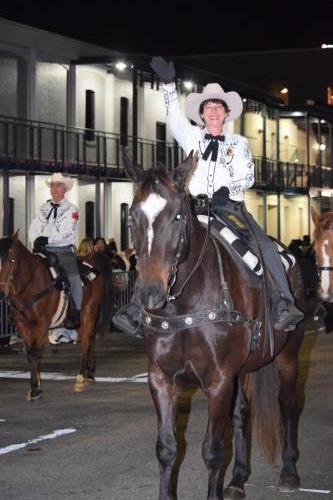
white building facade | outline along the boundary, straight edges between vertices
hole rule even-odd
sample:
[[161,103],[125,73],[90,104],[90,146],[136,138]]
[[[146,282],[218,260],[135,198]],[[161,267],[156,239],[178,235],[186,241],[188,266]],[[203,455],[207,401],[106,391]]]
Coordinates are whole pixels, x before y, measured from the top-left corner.
[[[149,168],[158,161],[165,162],[170,169],[183,157],[166,130],[163,95],[145,60],[139,66],[124,55],[110,50],[6,20],[0,18],[0,190],[5,201],[0,207],[0,235],[4,234],[3,228],[20,231],[20,239],[27,244],[27,230],[38,206],[50,196],[44,180],[52,172],[60,170],[74,177],[74,187],[67,197],[79,207],[80,217],[79,241],[86,236],[114,237],[119,246],[123,246],[124,215],[133,198],[133,186],[124,175],[120,153],[122,144],[130,147],[144,167]],[[254,106],[255,101],[247,100],[243,117],[232,124],[233,130],[247,135],[256,163],[258,183],[246,196],[248,209],[269,233],[288,244],[291,240],[311,233],[310,204],[320,206],[322,197],[310,198],[309,187],[310,166],[318,166],[318,147],[328,139],[312,129],[305,115],[298,118],[290,113],[276,118],[274,106],[265,104]],[[319,167],[330,168],[331,159],[320,146]],[[121,61],[127,63],[127,67],[121,71],[116,65]],[[184,90],[179,97],[183,106],[187,94]],[[276,179],[276,168],[283,179]],[[307,120],[308,129],[302,125]]]

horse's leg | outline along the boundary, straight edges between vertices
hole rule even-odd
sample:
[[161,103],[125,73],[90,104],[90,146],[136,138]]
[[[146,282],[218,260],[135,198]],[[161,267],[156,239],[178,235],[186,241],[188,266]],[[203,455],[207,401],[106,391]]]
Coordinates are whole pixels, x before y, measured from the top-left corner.
[[235,458],[232,478],[228,486],[224,491],[223,500],[233,500],[245,498],[244,484],[248,477],[249,473],[247,457],[247,429],[248,407],[248,402],[242,387],[239,377],[237,380],[237,394],[233,416],[233,420],[235,444]]
[[16,326],[22,337],[26,348],[27,357],[30,368],[30,389],[27,396],[27,400],[36,401],[42,397],[42,392],[40,388],[40,361],[44,337],[46,338],[46,334],[47,328],[45,324],[36,326],[35,328],[32,327],[28,328],[25,322],[23,322],[18,314],[14,316],[15,320]]
[[286,347],[277,358],[277,364],[280,380],[280,390],[279,397],[282,416],[284,427],[284,439],[282,455],[283,464],[280,476],[279,487],[284,491],[292,491],[298,488],[300,484],[300,480],[297,472],[296,463],[298,457],[297,436],[298,413],[297,400],[298,355],[298,350],[301,343],[295,330]]
[[156,445],[156,452],[160,467],[160,481],[159,500],[173,500],[172,475],[173,469],[177,456],[177,444],[175,431],[176,421],[176,406],[178,390],[174,384],[172,378],[163,373],[159,367],[155,364],[150,364],[149,369],[149,385],[156,410],[158,418],[158,435]]
[[79,370],[74,387],[74,392],[81,392],[84,390],[86,382],[87,370],[89,356],[89,352],[94,325],[94,320],[93,313],[88,306],[84,308],[84,311],[81,315],[81,324],[80,328],[78,332],[78,336],[80,340],[80,363]]
[[209,473],[208,492],[207,500],[219,500],[221,497],[219,489],[219,475],[221,467],[223,463],[224,454],[223,441],[223,435],[230,412],[234,387],[233,382],[233,377],[217,373],[212,379],[218,381],[208,387],[206,392],[208,399],[208,423],[206,435],[203,443],[202,452],[204,461]]
[[90,341],[87,354],[86,365],[86,377],[87,381],[91,382],[95,382],[95,378],[94,377],[96,368],[95,349],[95,339],[94,334],[93,332],[90,336]]

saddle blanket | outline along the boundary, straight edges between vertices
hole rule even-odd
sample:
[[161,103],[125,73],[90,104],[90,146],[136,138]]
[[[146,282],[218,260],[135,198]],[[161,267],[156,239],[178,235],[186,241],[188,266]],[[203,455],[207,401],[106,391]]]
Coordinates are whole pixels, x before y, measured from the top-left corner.
[[[210,216],[211,227],[222,237],[223,242],[225,242],[241,260],[251,272],[255,274],[259,279],[263,274],[263,268],[258,258],[244,241],[229,227],[222,221]],[[295,265],[296,259],[283,244],[273,237],[270,237],[276,245],[282,262],[286,271],[286,272]],[[198,215],[198,219],[202,224],[207,225],[208,223],[208,215]]]

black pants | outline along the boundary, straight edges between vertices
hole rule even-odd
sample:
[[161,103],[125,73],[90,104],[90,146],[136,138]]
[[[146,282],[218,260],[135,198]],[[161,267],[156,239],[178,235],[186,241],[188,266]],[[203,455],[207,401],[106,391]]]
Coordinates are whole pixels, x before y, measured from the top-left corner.
[[[273,296],[277,299],[282,298],[289,302],[295,302],[290,289],[285,270],[283,265],[276,245],[263,230],[247,210],[244,202],[237,202],[229,201],[224,205],[214,205],[212,208],[213,212],[225,219],[226,216],[231,215],[240,220],[245,225],[245,231],[249,234],[248,244],[253,253],[262,261],[270,277],[269,284]],[[239,229],[240,233],[243,230]]]

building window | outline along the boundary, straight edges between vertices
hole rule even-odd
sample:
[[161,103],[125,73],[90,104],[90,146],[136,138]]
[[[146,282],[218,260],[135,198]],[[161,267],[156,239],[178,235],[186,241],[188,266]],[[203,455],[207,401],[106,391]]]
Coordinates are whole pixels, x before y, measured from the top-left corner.
[[333,86],[328,86],[327,89],[327,104],[331,106],[333,106]]
[[85,130],[85,139],[89,141],[90,141],[94,140],[95,136],[94,132],[95,126],[95,92],[92,90],[86,90],[86,98],[85,121],[85,128],[90,130]]
[[156,148],[156,162],[161,164],[165,166],[166,164],[166,124],[162,122],[156,122],[156,139],[157,143]]
[[120,142],[121,146],[127,146],[128,142],[128,112],[129,102],[127,98],[125,97],[121,97],[120,100]]
[[88,201],[85,205],[85,210],[86,222],[85,227],[86,225],[86,232],[85,230],[86,237],[90,238],[94,238],[95,234],[95,209],[94,202],[92,201]]

